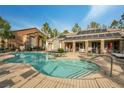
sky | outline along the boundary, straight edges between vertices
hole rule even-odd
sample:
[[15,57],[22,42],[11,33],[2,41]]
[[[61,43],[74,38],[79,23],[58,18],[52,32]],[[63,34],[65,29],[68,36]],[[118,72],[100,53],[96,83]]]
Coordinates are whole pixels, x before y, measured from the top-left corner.
[[27,6],[21,5],[15,5],[17,6],[11,5],[1,5],[0,8],[0,16],[4,19],[10,23],[11,27],[12,30],[16,30],[28,28],[36,27],[40,30],[43,24],[43,23],[48,22],[51,28],[56,28],[59,30],[57,31],[62,31],[66,29],[70,31],[75,23],[78,23],[81,27],[82,29],[86,29],[88,24],[92,21],[94,21],[101,24],[110,25],[113,19],[119,20],[123,12],[124,14],[124,6],[118,5],[117,6],[111,5],[108,6],[104,5],[83,5],[61,5],[63,6],[57,5],[25,5]]

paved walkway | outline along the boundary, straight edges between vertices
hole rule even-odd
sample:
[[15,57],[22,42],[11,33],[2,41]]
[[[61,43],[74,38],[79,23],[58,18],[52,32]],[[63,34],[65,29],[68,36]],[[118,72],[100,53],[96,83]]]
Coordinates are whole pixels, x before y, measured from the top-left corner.
[[[35,70],[33,67],[27,64],[17,63],[4,63],[0,62],[0,87],[10,87],[21,88],[21,87],[25,88],[29,87],[30,88],[65,88],[100,88],[113,88],[124,87],[124,83],[123,84],[119,82],[124,82],[123,77],[124,77],[124,72],[119,65],[114,64],[113,74],[114,76],[113,78],[107,77],[109,76],[104,74],[106,73],[102,72],[99,72],[95,74],[91,74],[85,77],[80,77],[76,79],[68,79],[52,77],[44,75]],[[95,63],[100,65],[106,72],[109,72],[109,68],[110,64],[105,62],[107,60],[103,60],[103,58],[97,58],[95,61]],[[81,58],[79,54],[77,53],[67,53],[65,58],[79,58],[77,59]],[[84,55],[83,54],[83,59],[88,58],[90,58]],[[6,56],[7,58],[11,56]],[[120,78],[117,77],[120,76]],[[122,81],[120,81],[121,79]]]

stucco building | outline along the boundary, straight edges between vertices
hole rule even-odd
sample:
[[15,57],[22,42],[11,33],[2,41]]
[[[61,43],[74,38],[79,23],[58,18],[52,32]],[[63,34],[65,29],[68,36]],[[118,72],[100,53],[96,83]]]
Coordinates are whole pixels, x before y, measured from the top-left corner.
[[40,31],[36,28],[28,28],[30,29],[25,29],[13,31],[12,32],[14,36],[13,38],[8,40],[8,47],[11,48],[18,48],[23,47],[25,49],[29,48],[30,46],[30,48],[39,47],[45,47],[45,40],[42,38],[46,35]]
[[[111,29],[91,29],[87,30],[83,30],[76,33],[73,33],[64,35],[64,37],[58,37],[55,39],[52,40],[54,41],[50,41],[48,40],[47,44],[48,42],[47,46],[50,46],[46,48],[49,50],[55,50],[54,46],[55,47],[58,48],[62,48],[67,51],[74,52],[82,52],[89,53],[87,52],[98,53],[104,53],[105,51],[116,52],[124,53],[124,32],[123,30]],[[54,44],[55,40],[57,42],[59,42],[59,44],[57,45]]]

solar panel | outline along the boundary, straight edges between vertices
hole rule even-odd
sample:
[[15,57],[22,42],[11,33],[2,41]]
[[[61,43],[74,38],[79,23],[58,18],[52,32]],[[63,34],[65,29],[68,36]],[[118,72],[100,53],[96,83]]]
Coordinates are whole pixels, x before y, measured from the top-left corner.
[[113,36],[117,37],[122,35],[119,33],[113,33]]
[[112,34],[110,33],[106,34],[104,34],[108,37],[112,37]]
[[86,34],[98,33],[105,32],[108,30],[106,29],[95,29],[93,30],[81,31],[78,32],[77,35]]
[[[121,37],[121,34],[117,32],[118,33],[115,32],[113,33],[107,33],[95,35],[87,35],[83,36],[69,37],[64,38],[67,40],[75,40],[76,38],[76,40],[89,39],[96,39],[101,38],[99,39],[104,38],[102,39],[109,38],[114,38]],[[102,31],[106,31],[105,28],[104,30],[100,30]],[[82,32],[84,33],[88,32],[86,31]],[[92,31],[91,29],[89,32]],[[97,29],[95,32],[98,31]]]
[[100,39],[101,38],[105,37],[105,34],[99,34]]
[[93,38],[98,38],[100,36],[97,35],[93,35]]

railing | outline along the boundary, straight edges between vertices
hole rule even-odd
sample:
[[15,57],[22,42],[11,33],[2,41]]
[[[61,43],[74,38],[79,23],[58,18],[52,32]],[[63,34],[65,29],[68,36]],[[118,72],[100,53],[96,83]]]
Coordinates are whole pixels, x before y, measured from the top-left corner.
[[110,64],[111,62],[110,69],[110,75],[108,76],[112,77],[113,65],[113,60],[112,56],[105,54],[98,54],[100,55],[96,55],[96,56],[89,59],[90,61],[98,57],[103,57],[104,56],[110,58]]

